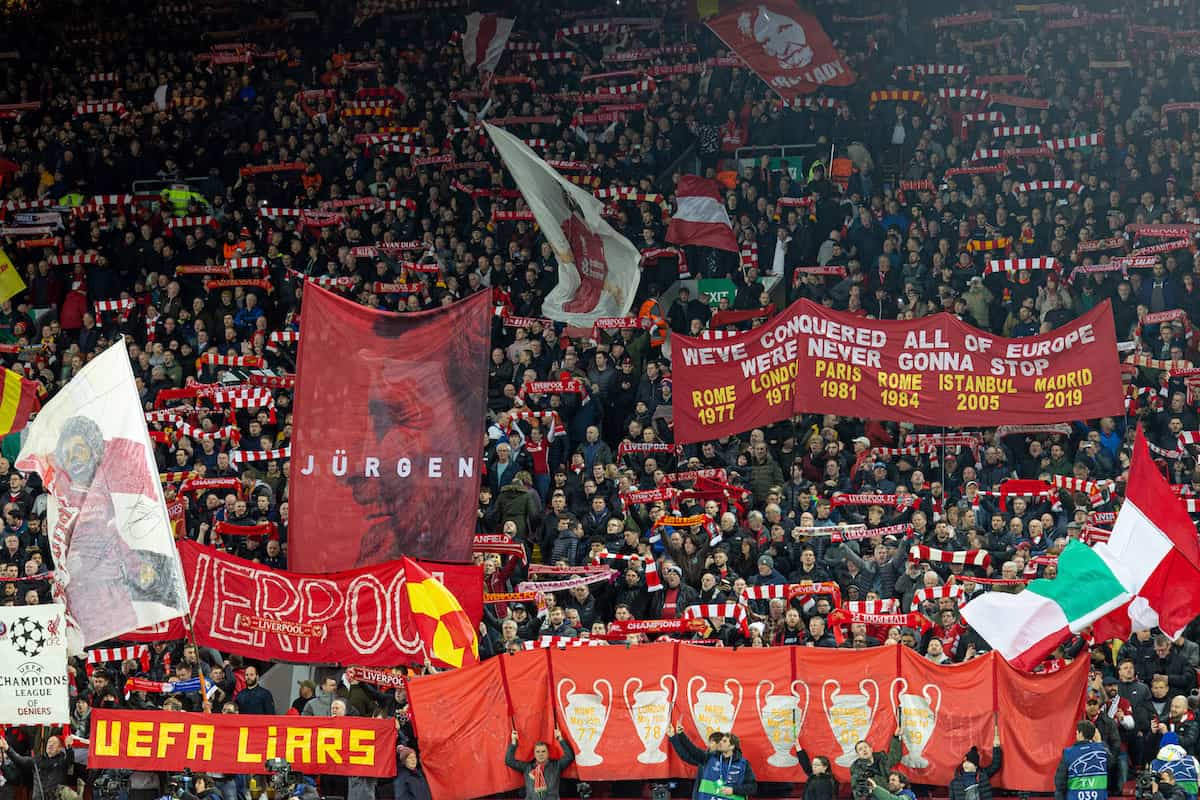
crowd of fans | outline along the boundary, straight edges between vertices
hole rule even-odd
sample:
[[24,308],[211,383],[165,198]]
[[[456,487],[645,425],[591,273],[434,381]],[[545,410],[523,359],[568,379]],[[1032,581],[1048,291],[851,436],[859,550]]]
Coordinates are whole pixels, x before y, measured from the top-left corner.
[[[94,355],[124,334],[147,411],[164,390],[223,377],[202,355],[262,356],[280,374],[294,368],[291,346],[269,334],[295,330],[306,276],[371,306],[402,311],[435,308],[477,291],[491,291],[508,317],[538,317],[558,264],[530,221],[493,218],[524,207],[475,121],[549,117],[554,121],[507,124],[549,158],[592,165],[577,178],[593,188],[629,187],[670,199],[678,176],[698,171],[721,179],[742,254],[688,247],[686,268],[697,278],[733,280],[732,309],[764,306],[759,276],[779,275],[785,301],[805,297],[865,316],[909,319],[944,310],[998,335],[1025,336],[1052,328],[1108,299],[1120,339],[1148,358],[1128,371],[1128,414],[1031,433],[971,432],[978,444],[878,456],[872,451],[910,446],[920,431],[908,424],[812,415],[700,445],[672,447],[670,354],[645,330],[567,338],[559,324],[495,325],[488,381],[487,472],[480,494],[478,532],[507,532],[526,546],[529,564],[616,566],[618,577],[509,607],[490,605],[480,635],[484,657],[516,651],[541,637],[606,635],[614,621],[677,618],[696,603],[740,603],[748,619],[712,618],[702,635],[729,646],[914,647],[935,662],[965,661],[989,650],[957,610],[980,591],[1020,591],[1024,579],[1055,576],[1054,555],[1118,507],[1136,422],[1143,423],[1163,469],[1184,496],[1200,493],[1200,473],[1178,433],[1200,427],[1191,386],[1163,363],[1195,359],[1200,306],[1193,237],[1146,268],[1101,268],[1133,246],[1156,243],[1127,224],[1200,224],[1197,110],[1163,111],[1164,104],[1197,99],[1197,51],[1175,32],[1198,27],[1190,3],[1031,10],[984,2],[958,12],[989,11],[966,25],[933,22],[928,11],[866,2],[809,3],[858,75],[857,85],[784,106],[751,71],[718,64],[662,75],[610,116],[587,96],[636,79],[590,74],[701,62],[728,54],[681,6],[536,2],[515,9],[514,43],[487,89],[461,58],[462,12],[442,3],[364,1],[301,6],[134,2],[63,14],[49,5],[10,9],[0,20],[0,243],[29,287],[0,308],[4,361],[55,393]],[[273,409],[195,411],[193,435],[153,422],[163,472],[241,479],[239,492],[166,493],[185,505],[181,534],[277,568],[287,567],[287,461],[231,462],[230,451],[283,449],[290,441],[290,389],[274,390]],[[1196,755],[1200,728],[1195,718],[1200,624],[1175,641],[1149,631],[1124,644],[1071,640],[1045,667],[1091,652],[1090,714],[1123,767],[1146,764],[1168,730]],[[115,670],[72,663],[73,728],[85,731],[91,707],[172,704],[227,713],[273,713],[288,703],[257,685],[260,665],[178,644],[154,644],[148,669],[130,660]],[[13,470],[19,433],[3,441],[2,604],[45,603],[50,559],[40,478]],[[404,695],[336,679],[299,686],[296,713],[408,716]],[[41,762],[35,800],[70,784],[64,741],[11,728],[4,751]],[[661,248],[669,215],[655,202],[608,200],[613,224],[642,250]],[[836,599],[909,612],[915,597],[929,629],[829,625]],[[218,688],[217,698],[124,694],[126,678],[185,679],[199,670]],[[709,327],[715,306],[685,290],[661,310],[675,335]],[[334,788],[420,798],[416,740],[407,732],[396,786]],[[508,592],[529,575],[522,560],[484,555],[486,592]],[[999,497],[1004,481],[1059,476],[1101,489]],[[835,584],[838,593],[770,601],[745,598],[746,587],[807,582]],[[989,567],[966,567],[908,557],[914,545],[987,552]],[[668,293],[677,270],[663,258],[644,269],[636,304]],[[939,89],[978,89],[1049,101],[1045,109],[939,96]],[[587,396],[521,394],[525,382],[567,377],[587,382]],[[985,262],[1002,256],[1056,258],[1059,269],[984,273]],[[274,523],[279,536],[223,541],[214,528],[218,522]],[[909,495],[894,507],[834,506],[832,497],[843,492]],[[32,782],[27,760],[1,756],[5,798]],[[629,504],[622,495],[671,484],[691,499]],[[145,800],[163,792],[161,776],[135,773],[128,795]],[[247,777],[206,776],[226,800],[251,790]],[[620,17],[612,30],[555,37],[561,27]],[[422,247],[404,255],[353,249],[416,240]],[[662,517],[705,513],[710,520],[694,526],[655,525]],[[886,535],[842,540],[841,525],[890,529]],[[201,273],[233,259],[252,259],[252,272]],[[818,145],[801,159],[777,158],[785,144]],[[815,264],[845,267],[845,277],[795,271]],[[702,469],[721,485],[664,477]],[[1013,189],[1027,181],[1066,181],[1040,192]],[[1010,148],[1003,159],[971,160],[984,148]],[[530,419],[527,410],[558,412],[554,426]],[[946,175],[946,169],[984,164],[1000,170]],[[210,277],[245,278],[241,286],[206,286]],[[965,74],[908,65],[964,64]],[[448,154],[454,164],[422,163],[422,156]],[[277,215],[273,208],[342,214]],[[662,587],[646,582],[651,561]],[[643,61],[621,58],[656,47]]]

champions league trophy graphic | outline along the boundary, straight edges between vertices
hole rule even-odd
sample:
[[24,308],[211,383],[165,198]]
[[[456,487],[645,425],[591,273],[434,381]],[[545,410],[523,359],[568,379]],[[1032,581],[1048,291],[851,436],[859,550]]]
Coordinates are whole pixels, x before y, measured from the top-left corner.
[[[574,760],[581,766],[596,766],[604,761],[595,751],[607,723],[613,699],[612,685],[602,677],[593,682],[594,693],[575,692],[576,684],[571,678],[562,678],[557,685],[556,698],[562,711],[567,727],[579,750]],[[562,689],[569,685],[565,693]]]
[[[739,681],[733,678],[726,679],[724,683],[724,691],[706,691],[707,683],[705,677],[697,675],[688,682],[686,696],[702,740],[706,742],[710,734],[715,731],[731,732],[743,698],[743,689]],[[733,697],[736,688],[736,701]],[[693,691],[698,684],[699,690]]]
[[640,763],[653,764],[665,762],[668,756],[660,747],[670,727],[670,716],[677,694],[677,684],[674,675],[665,675],[660,680],[658,689],[643,689],[642,679],[635,677],[629,678],[624,685],[622,694],[634,726],[645,749],[636,757]]
[[[822,700],[831,729],[843,753],[834,760],[840,766],[850,766],[856,759],[854,748],[856,743],[866,738],[869,733],[878,705],[880,695],[877,683],[871,679],[863,679],[859,684],[861,694],[841,694],[841,683],[837,679],[829,678],[822,685]],[[827,691],[832,686],[832,695]],[[874,701],[869,697],[873,693]]]
[[790,694],[774,694],[774,682],[764,679],[757,686],[755,695],[760,721],[775,752],[767,758],[768,763],[777,767],[793,767],[799,764],[799,759],[790,752],[796,743],[807,712],[810,694],[807,684],[800,680],[791,681]]
[[942,695],[940,688],[934,684],[926,684],[920,694],[909,694],[907,681],[902,677],[898,677],[891,683],[890,696],[901,721],[901,738],[907,751],[900,761],[903,765],[918,769],[928,768],[930,762],[921,755],[927,745],[935,728]]

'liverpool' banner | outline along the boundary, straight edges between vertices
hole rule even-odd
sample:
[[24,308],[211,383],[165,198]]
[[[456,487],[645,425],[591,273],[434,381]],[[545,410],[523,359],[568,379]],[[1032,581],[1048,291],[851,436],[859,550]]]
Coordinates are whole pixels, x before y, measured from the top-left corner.
[[92,712],[88,766],[93,769],[126,769],[150,771],[180,771],[184,768],[211,773],[245,774],[262,773],[267,759],[283,758],[290,763],[292,769],[303,774],[319,775],[324,774],[384,778],[395,775],[396,730],[394,721],[356,717],[307,717],[299,716],[164,714],[158,711],[123,711],[97,708]]
[[816,17],[799,9],[792,0],[751,0],[709,21],[707,25],[725,44],[736,52],[758,76],[783,98],[790,99],[816,91],[822,85],[846,86],[856,82],[856,76],[824,31]]
[[301,322],[291,467],[289,557],[291,566],[305,572],[331,572],[392,560],[404,556],[469,562],[481,471],[487,361],[492,309],[490,293],[480,292],[458,303],[432,311],[397,314],[372,310],[313,285],[306,285]]
[[731,435],[802,413],[830,413],[952,427],[1057,422],[1123,413],[1123,395],[1112,315],[1106,302],[1050,333],[1019,339],[999,338],[943,313],[912,321],[878,321],[834,311],[801,299],[763,325],[730,338],[710,340],[679,336],[673,338],[676,441],[687,443]]
[[[988,764],[997,712],[1005,760],[992,785],[1016,791],[1049,791],[1061,749],[1074,741],[1074,725],[1081,715],[1088,667],[1084,658],[1051,675],[1027,675],[1011,668],[993,652],[955,666],[937,666],[902,645],[855,651],[815,648],[715,649],[679,644],[640,644],[634,656],[623,646],[539,650],[491,660],[476,668],[411,679],[408,688],[426,772],[435,800],[493,795],[520,786],[520,775],[505,768],[502,757],[514,727],[519,733],[518,759],[530,759],[535,741],[550,741],[556,724],[569,739],[577,756],[566,775],[584,780],[638,780],[694,776],[694,768],[681,762],[666,739],[667,730],[678,720],[694,743],[702,743],[715,730],[735,732],[760,781],[801,781],[795,749],[798,740],[809,754],[829,754],[838,780],[847,781],[856,743],[865,739],[875,751],[886,750],[900,719],[901,769],[917,783],[948,784],[971,746],[978,746]],[[1046,703],[1046,697],[1065,698],[1064,702]]]
[[[256,563],[231,556],[183,539],[178,546],[187,581],[194,633],[199,644],[225,652],[274,661],[386,667],[421,662],[425,651],[418,630],[402,623],[408,613],[402,590],[407,581],[401,560],[334,574],[306,574],[267,569]],[[476,629],[482,618],[482,566],[420,561],[420,566],[452,592]],[[144,629],[121,638],[142,642],[185,637],[183,626],[178,622],[153,631]]]
[[17,725],[61,724],[70,722],[69,679],[65,667],[67,656],[65,608],[58,604],[0,608],[0,725]]

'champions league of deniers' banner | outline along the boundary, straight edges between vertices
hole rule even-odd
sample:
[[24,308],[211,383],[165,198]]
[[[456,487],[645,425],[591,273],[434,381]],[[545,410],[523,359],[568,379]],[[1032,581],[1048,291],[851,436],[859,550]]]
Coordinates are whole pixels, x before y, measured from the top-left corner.
[[483,421],[486,408],[486,371],[492,309],[490,293],[480,292],[455,304],[431,311],[397,314],[370,309],[308,283],[301,318],[303,336],[299,344],[290,483],[289,565],[303,572],[331,572],[388,561],[403,556],[469,562],[482,464]]
[[[422,661],[424,648],[415,628],[405,622],[408,617],[403,564],[399,561],[332,574],[306,574],[268,569],[258,564],[222,553],[183,539],[178,546],[187,584],[195,639],[200,645],[249,657],[293,663],[333,663],[372,667],[386,667]],[[482,566],[421,561],[420,565],[451,591],[476,628],[483,617]],[[183,638],[186,632],[178,619],[155,630],[143,629],[123,638],[139,641]]]
[[681,336],[673,337],[674,416],[677,441],[687,443],[735,434],[801,413],[826,413],[954,427],[1057,422],[1123,413],[1123,393],[1111,311],[1107,301],[1068,324],[1043,335],[1017,339],[999,338],[943,313],[912,321],[879,321],[832,310],[801,299],[759,327],[728,339],[704,340]]
[[128,769],[150,771],[179,771],[187,768],[200,772],[236,774],[261,773],[265,760],[284,758],[295,771],[309,775],[341,775],[383,778],[395,776],[396,729],[394,720],[357,717],[323,717],[166,713],[159,711],[124,711],[96,708],[91,715],[88,767],[95,769]]
[[0,608],[0,725],[62,724],[70,722],[69,680],[65,668],[67,649],[65,607],[59,604]]
[[836,778],[846,783],[856,741],[867,740],[874,750],[887,750],[899,716],[903,756],[898,768],[918,783],[947,784],[971,746],[978,746],[987,765],[997,719],[1004,753],[1003,766],[992,785],[1018,791],[1050,791],[1061,749],[1074,741],[1074,725],[1082,714],[1088,667],[1084,658],[1049,676],[1020,673],[992,652],[960,665],[938,666],[901,645],[856,651],[813,648],[723,649],[677,644],[646,644],[632,652],[622,646],[533,651],[489,660],[477,667],[410,679],[409,692],[425,770],[436,800],[489,796],[520,786],[520,775],[505,768],[502,757],[514,726],[520,737],[517,758],[530,760],[535,741],[550,741],[556,725],[570,741],[577,755],[566,775],[586,780],[629,780],[695,776],[694,769],[680,761],[665,738],[668,727],[679,721],[693,741],[700,744],[712,729],[735,732],[760,781],[803,782],[794,747],[798,740],[809,754],[829,755]]

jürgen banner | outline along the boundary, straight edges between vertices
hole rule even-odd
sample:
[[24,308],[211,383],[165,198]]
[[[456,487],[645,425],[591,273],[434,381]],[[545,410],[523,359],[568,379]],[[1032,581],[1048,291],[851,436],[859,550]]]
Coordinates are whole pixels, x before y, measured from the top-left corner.
[[188,769],[212,773],[241,774],[261,773],[266,760],[283,757],[297,773],[317,775],[325,774],[383,778],[395,776],[396,731],[394,721],[356,717],[305,717],[301,716],[165,714],[160,711],[125,711],[97,708],[92,712],[88,766],[93,769],[129,769],[160,772]]
[[727,339],[705,340],[676,335],[673,340],[675,392],[674,415],[677,441],[684,443],[713,439],[769,424],[799,413],[829,413],[930,425],[969,426],[1057,422],[1123,413],[1123,397],[1113,321],[1107,302],[1066,325],[1043,335],[1017,339],[998,338],[945,313],[910,321],[879,321],[832,310],[802,299],[758,328]]
[[789,100],[815,91],[822,85],[847,86],[857,81],[855,74],[827,36],[816,17],[799,9],[792,0],[751,0],[709,21],[707,25],[725,44],[736,52],[760,78],[782,97]]
[[367,308],[312,285],[306,285],[301,324],[304,335],[299,346],[291,473],[290,565],[303,572],[330,572],[389,561],[402,556],[469,561],[481,471],[487,359],[492,307],[490,294],[482,291],[458,303],[432,311],[397,314]]
[[[334,663],[383,668],[422,661],[424,649],[417,629],[402,623],[407,615],[403,589],[406,579],[401,561],[332,574],[303,574],[269,569],[185,540],[178,543],[188,589],[195,638],[200,645],[255,658],[296,663]],[[476,628],[483,617],[481,566],[420,561],[421,566],[453,593]],[[184,637],[182,625],[177,622],[156,631],[142,630],[124,638],[143,641]]]

